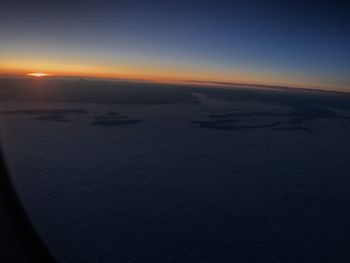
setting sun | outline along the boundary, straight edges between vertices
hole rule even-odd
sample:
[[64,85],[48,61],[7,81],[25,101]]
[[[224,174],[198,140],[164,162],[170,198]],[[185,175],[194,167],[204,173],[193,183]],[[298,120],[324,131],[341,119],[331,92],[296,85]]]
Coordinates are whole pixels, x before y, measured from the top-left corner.
[[30,73],[26,74],[29,76],[36,77],[44,77],[49,76],[49,74],[38,72],[36,73]]

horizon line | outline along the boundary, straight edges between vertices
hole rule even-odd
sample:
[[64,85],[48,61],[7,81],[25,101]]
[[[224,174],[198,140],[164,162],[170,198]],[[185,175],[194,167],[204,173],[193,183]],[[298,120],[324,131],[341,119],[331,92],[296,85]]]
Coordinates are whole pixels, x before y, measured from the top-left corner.
[[[64,79],[62,78],[71,79],[90,79],[94,80],[115,81],[137,82],[142,83],[164,84],[173,85],[183,85],[204,87],[239,88],[252,88],[261,89],[284,90],[294,90],[305,91],[322,92],[337,93],[350,94],[350,89],[344,88],[328,88],[316,87],[308,85],[303,86],[299,85],[288,85],[268,83],[238,82],[219,81],[191,80],[180,79],[176,80],[172,79],[139,78],[123,77],[106,77],[100,76],[78,75],[59,75],[51,74],[47,76],[45,76],[41,79]],[[34,77],[29,75],[15,74],[0,74],[0,78],[12,78],[33,79]]]

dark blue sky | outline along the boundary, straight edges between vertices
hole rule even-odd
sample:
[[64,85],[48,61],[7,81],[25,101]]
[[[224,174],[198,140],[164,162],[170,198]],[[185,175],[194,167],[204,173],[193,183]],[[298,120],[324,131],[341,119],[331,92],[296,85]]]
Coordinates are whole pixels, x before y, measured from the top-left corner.
[[86,72],[104,70],[112,74],[162,76],[187,79],[214,80],[309,85],[339,86],[346,87],[350,86],[350,5],[343,1],[150,1],[2,1],[0,11],[0,54],[4,59],[3,68],[19,68],[18,63],[25,65],[47,64],[48,69],[56,68],[51,64],[66,65],[69,70],[73,65],[83,73],[85,65]]

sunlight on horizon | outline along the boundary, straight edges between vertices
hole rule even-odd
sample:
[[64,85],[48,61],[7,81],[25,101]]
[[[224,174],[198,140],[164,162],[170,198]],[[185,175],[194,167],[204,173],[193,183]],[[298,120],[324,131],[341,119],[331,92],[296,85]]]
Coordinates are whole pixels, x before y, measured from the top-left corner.
[[40,72],[36,72],[34,73],[30,73],[26,74],[29,76],[36,77],[45,77],[50,75],[45,73]]

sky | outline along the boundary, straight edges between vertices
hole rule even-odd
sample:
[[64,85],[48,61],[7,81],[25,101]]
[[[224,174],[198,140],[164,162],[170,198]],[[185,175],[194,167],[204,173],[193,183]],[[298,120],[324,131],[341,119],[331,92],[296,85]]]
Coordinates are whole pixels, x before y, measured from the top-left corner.
[[350,4],[345,1],[217,1],[194,0],[162,1],[116,1],[91,0],[81,1],[30,1],[2,0],[0,6],[0,75],[20,75],[32,72],[43,72],[59,76],[87,76],[182,81],[215,81],[325,88],[350,90]]

